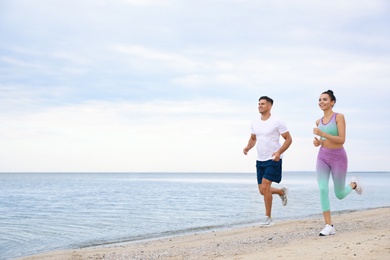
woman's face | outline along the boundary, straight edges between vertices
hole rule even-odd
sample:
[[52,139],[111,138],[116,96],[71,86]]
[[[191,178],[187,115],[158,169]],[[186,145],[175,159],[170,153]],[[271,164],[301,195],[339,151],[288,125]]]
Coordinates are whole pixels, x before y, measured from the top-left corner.
[[328,94],[321,94],[319,100],[319,106],[321,110],[325,110],[332,109],[332,106],[333,108],[335,102],[330,100],[332,99],[330,97]]

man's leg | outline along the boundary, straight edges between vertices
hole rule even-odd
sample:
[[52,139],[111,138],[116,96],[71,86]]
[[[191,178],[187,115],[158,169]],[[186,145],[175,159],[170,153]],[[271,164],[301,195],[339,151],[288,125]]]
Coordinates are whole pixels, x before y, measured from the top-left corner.
[[262,181],[261,187],[262,193],[264,197],[265,209],[266,213],[265,215],[271,218],[272,204],[272,195],[271,186],[272,182],[268,180],[263,178]]
[[284,195],[284,191],[282,189],[271,187],[270,189],[272,194],[276,194],[282,196]]

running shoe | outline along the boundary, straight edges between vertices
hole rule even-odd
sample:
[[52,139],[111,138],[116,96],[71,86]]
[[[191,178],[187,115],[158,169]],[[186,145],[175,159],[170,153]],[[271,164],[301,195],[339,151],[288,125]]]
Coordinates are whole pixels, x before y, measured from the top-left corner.
[[288,189],[287,187],[283,187],[282,189],[284,192],[284,194],[283,195],[279,195],[282,201],[282,205],[285,206],[287,205],[287,201],[288,201],[287,197],[288,193]]
[[319,236],[323,236],[334,235],[335,233],[335,227],[334,229],[333,225],[326,224],[325,228],[320,232]]
[[266,216],[266,218],[262,223],[261,221],[260,226],[266,227],[274,225],[274,223],[270,217]]
[[352,182],[356,183],[356,186],[354,190],[360,195],[363,193],[364,189],[364,188],[361,183],[357,177],[353,176],[351,180],[351,182]]

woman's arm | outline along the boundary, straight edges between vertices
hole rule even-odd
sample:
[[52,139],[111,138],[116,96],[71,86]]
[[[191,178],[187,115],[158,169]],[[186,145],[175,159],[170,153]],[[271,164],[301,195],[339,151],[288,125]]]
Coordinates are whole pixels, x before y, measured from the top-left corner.
[[337,136],[335,136],[325,133],[317,128],[315,128],[313,129],[313,133],[321,137],[323,137],[335,144],[342,145],[345,143],[346,135],[346,124],[345,119],[343,114],[337,114],[336,118],[336,122],[338,130],[339,135]]

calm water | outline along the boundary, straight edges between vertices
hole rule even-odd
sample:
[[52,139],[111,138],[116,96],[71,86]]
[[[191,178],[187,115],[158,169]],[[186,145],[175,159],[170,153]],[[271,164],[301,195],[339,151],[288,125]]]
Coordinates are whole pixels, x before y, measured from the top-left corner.
[[[255,174],[236,173],[103,173],[0,173],[1,192],[0,197],[0,259],[13,259],[17,257],[61,249],[69,249],[120,242],[125,242],[211,230],[258,223],[263,218],[264,210],[262,198],[258,193]],[[315,173],[285,172],[281,185],[273,185],[278,188],[285,184],[290,188],[289,204],[283,208],[278,197],[274,196],[273,217],[275,221],[308,217],[322,217],[316,183]],[[387,187],[390,182],[390,173],[378,173],[361,172],[348,174],[358,176],[366,186],[364,196],[358,196],[354,191],[346,199],[339,201],[331,192],[331,206],[333,211],[354,210],[390,206],[390,191]]]

